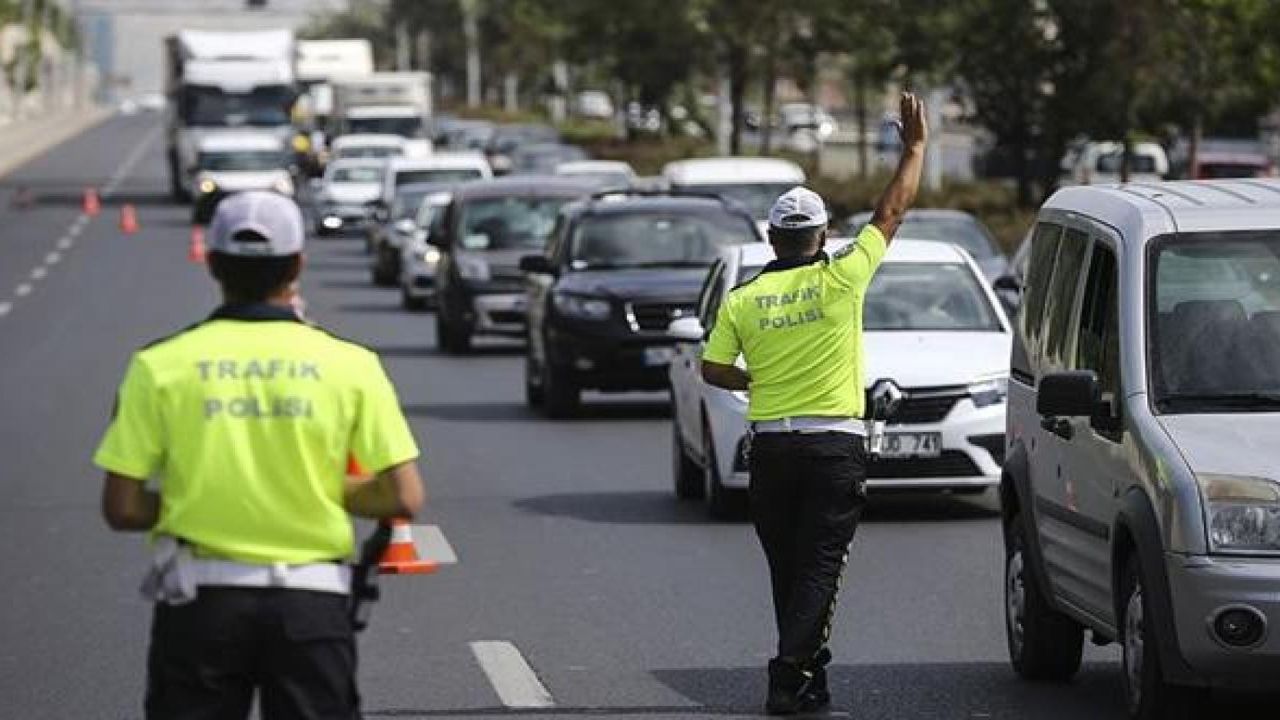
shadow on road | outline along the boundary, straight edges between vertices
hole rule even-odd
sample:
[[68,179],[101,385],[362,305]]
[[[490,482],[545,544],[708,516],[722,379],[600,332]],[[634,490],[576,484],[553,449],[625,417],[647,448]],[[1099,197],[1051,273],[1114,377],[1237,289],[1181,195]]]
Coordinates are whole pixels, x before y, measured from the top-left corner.
[[[355,290],[367,290],[374,289],[383,290],[386,288],[379,288],[367,280],[344,279],[323,279],[319,281],[319,285],[325,288]],[[354,269],[362,269],[361,267],[349,264],[341,266],[343,270]],[[314,269],[312,264],[308,262],[308,269]]]
[[[552,421],[535,412],[522,403],[493,402],[406,404],[401,407],[406,415],[458,422],[505,422],[573,423],[616,420],[620,421],[662,419],[670,416],[670,406],[664,403],[587,403],[583,405],[579,415],[572,419]],[[405,354],[400,357],[420,357],[437,356],[436,351],[423,350],[418,354]],[[372,348],[382,356],[397,357],[380,349]],[[496,351],[486,354],[501,354]]]
[[679,502],[672,493],[651,491],[566,493],[540,496],[518,500],[512,504],[522,511],[555,517],[563,517],[595,523],[630,525],[703,525],[714,524],[701,503]]
[[[397,301],[392,300],[385,302],[362,302],[341,304],[333,306],[333,311],[338,312],[357,314],[399,314],[404,312]],[[360,287],[368,287],[364,285]]]
[[[332,259],[313,259],[308,257],[304,273],[304,284],[307,284],[307,276],[311,273],[334,272],[368,272],[368,263],[355,259],[348,260]],[[359,288],[373,288],[372,282],[364,281],[359,284]],[[356,283],[352,280],[347,282]]]
[[972,498],[936,492],[916,491],[909,492],[877,491],[871,490],[861,523],[888,523],[959,520],[987,520],[999,516],[999,509],[994,499],[985,498]]

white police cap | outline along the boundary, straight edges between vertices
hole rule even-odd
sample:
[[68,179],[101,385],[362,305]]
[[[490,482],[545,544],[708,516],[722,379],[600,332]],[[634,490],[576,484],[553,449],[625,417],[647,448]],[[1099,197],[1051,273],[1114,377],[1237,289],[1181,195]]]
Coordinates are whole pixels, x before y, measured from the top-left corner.
[[830,221],[824,203],[818,194],[804,187],[798,186],[780,196],[774,203],[769,213],[768,222],[771,227],[781,229],[801,229],[825,226]]
[[[284,257],[302,253],[306,232],[301,210],[293,200],[274,192],[264,191],[247,191],[230,195],[219,202],[211,222],[207,246],[209,251],[230,255],[256,257]],[[258,236],[247,242],[242,235],[247,230]]]

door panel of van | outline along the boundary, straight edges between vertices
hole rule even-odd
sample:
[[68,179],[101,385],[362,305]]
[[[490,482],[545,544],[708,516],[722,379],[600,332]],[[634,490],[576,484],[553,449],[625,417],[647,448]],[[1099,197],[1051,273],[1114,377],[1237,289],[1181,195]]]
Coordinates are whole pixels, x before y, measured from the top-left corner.
[[[1036,525],[1048,580],[1059,598],[1085,612],[1092,611],[1092,599],[1097,593],[1091,582],[1095,574],[1093,544],[1081,532],[1082,517],[1071,509],[1077,501],[1069,495],[1063,460],[1069,441],[1040,425],[1040,416],[1032,412],[1037,421],[1031,431],[1035,437],[1030,479],[1035,497]],[[1074,227],[1067,227],[1061,237],[1044,303],[1044,316],[1035,363],[1037,376],[1069,369],[1074,355],[1079,299],[1090,242],[1088,233]]]
[[1115,513],[1116,494],[1128,469],[1118,421],[1118,410],[1122,396],[1119,366],[1119,307],[1116,252],[1096,233],[1079,308],[1074,350],[1069,363],[1072,369],[1091,370],[1098,374],[1103,399],[1112,409],[1087,418],[1071,418],[1071,439],[1061,441],[1060,462],[1068,523],[1072,536],[1071,546],[1080,550],[1079,575],[1075,584],[1089,612],[1114,627],[1115,622],[1111,591],[1110,534]]

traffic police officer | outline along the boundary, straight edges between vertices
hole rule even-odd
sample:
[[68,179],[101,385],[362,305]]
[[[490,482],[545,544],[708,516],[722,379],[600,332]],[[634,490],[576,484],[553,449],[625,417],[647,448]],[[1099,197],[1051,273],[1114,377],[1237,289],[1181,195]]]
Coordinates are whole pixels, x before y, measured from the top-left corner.
[[[863,504],[866,463],[862,334],[862,308],[865,291],[919,187],[927,132],[922,103],[908,92],[901,98],[902,155],[894,177],[881,198],[872,219],[853,243],[829,258],[822,252],[828,218],[821,197],[800,186],[779,197],[769,215],[769,238],[777,256],[758,277],[734,290],[722,305],[702,356],[702,375],[709,384],[749,393],[748,418],[752,432],[749,491],[752,520],[769,563],[779,639],[777,656],[769,663],[769,692],[765,710],[774,715],[824,709],[830,701],[824,668],[831,658],[826,646],[840,578]],[[734,365],[739,354],[745,358],[745,370]]]
[[[135,353],[120,388],[114,417],[94,458],[106,472],[102,512],[113,530],[151,531],[157,551],[143,593],[155,601],[145,706],[148,719],[245,718],[257,690],[262,718],[350,719],[359,717],[354,638],[348,607],[353,533],[348,513],[373,518],[410,517],[422,504],[424,490],[414,462],[419,454],[389,381],[375,353],[303,322],[293,309],[305,235],[303,219],[296,203],[273,193],[251,192],[230,196],[218,206],[210,230],[208,268],[221,287],[224,303],[206,320]],[[345,478],[349,456],[375,474],[362,482]]]

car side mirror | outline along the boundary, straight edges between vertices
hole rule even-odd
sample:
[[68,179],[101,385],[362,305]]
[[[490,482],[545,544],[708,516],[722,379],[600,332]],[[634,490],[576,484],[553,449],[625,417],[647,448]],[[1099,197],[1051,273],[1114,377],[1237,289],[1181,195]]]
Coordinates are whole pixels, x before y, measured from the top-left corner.
[[1079,370],[1051,373],[1043,376],[1038,383],[1036,407],[1037,413],[1046,417],[1093,417],[1098,410],[1100,401],[1100,388],[1097,375],[1094,371]]
[[520,258],[519,263],[519,267],[522,272],[530,274],[551,275],[555,274],[554,268],[549,260],[543,255],[528,255]]
[[395,223],[395,229],[400,233],[404,235],[412,235],[417,231],[417,226],[414,220],[407,218],[402,218]]
[[441,249],[446,249],[449,244],[447,235],[438,230],[425,233],[425,242],[429,245]]
[[699,318],[691,316],[675,319],[668,325],[667,334],[676,340],[682,342],[699,342],[703,339],[705,332]]
[[998,291],[1011,292],[1017,293],[1022,291],[1022,283],[1015,275],[1002,275],[993,282],[993,288]]

